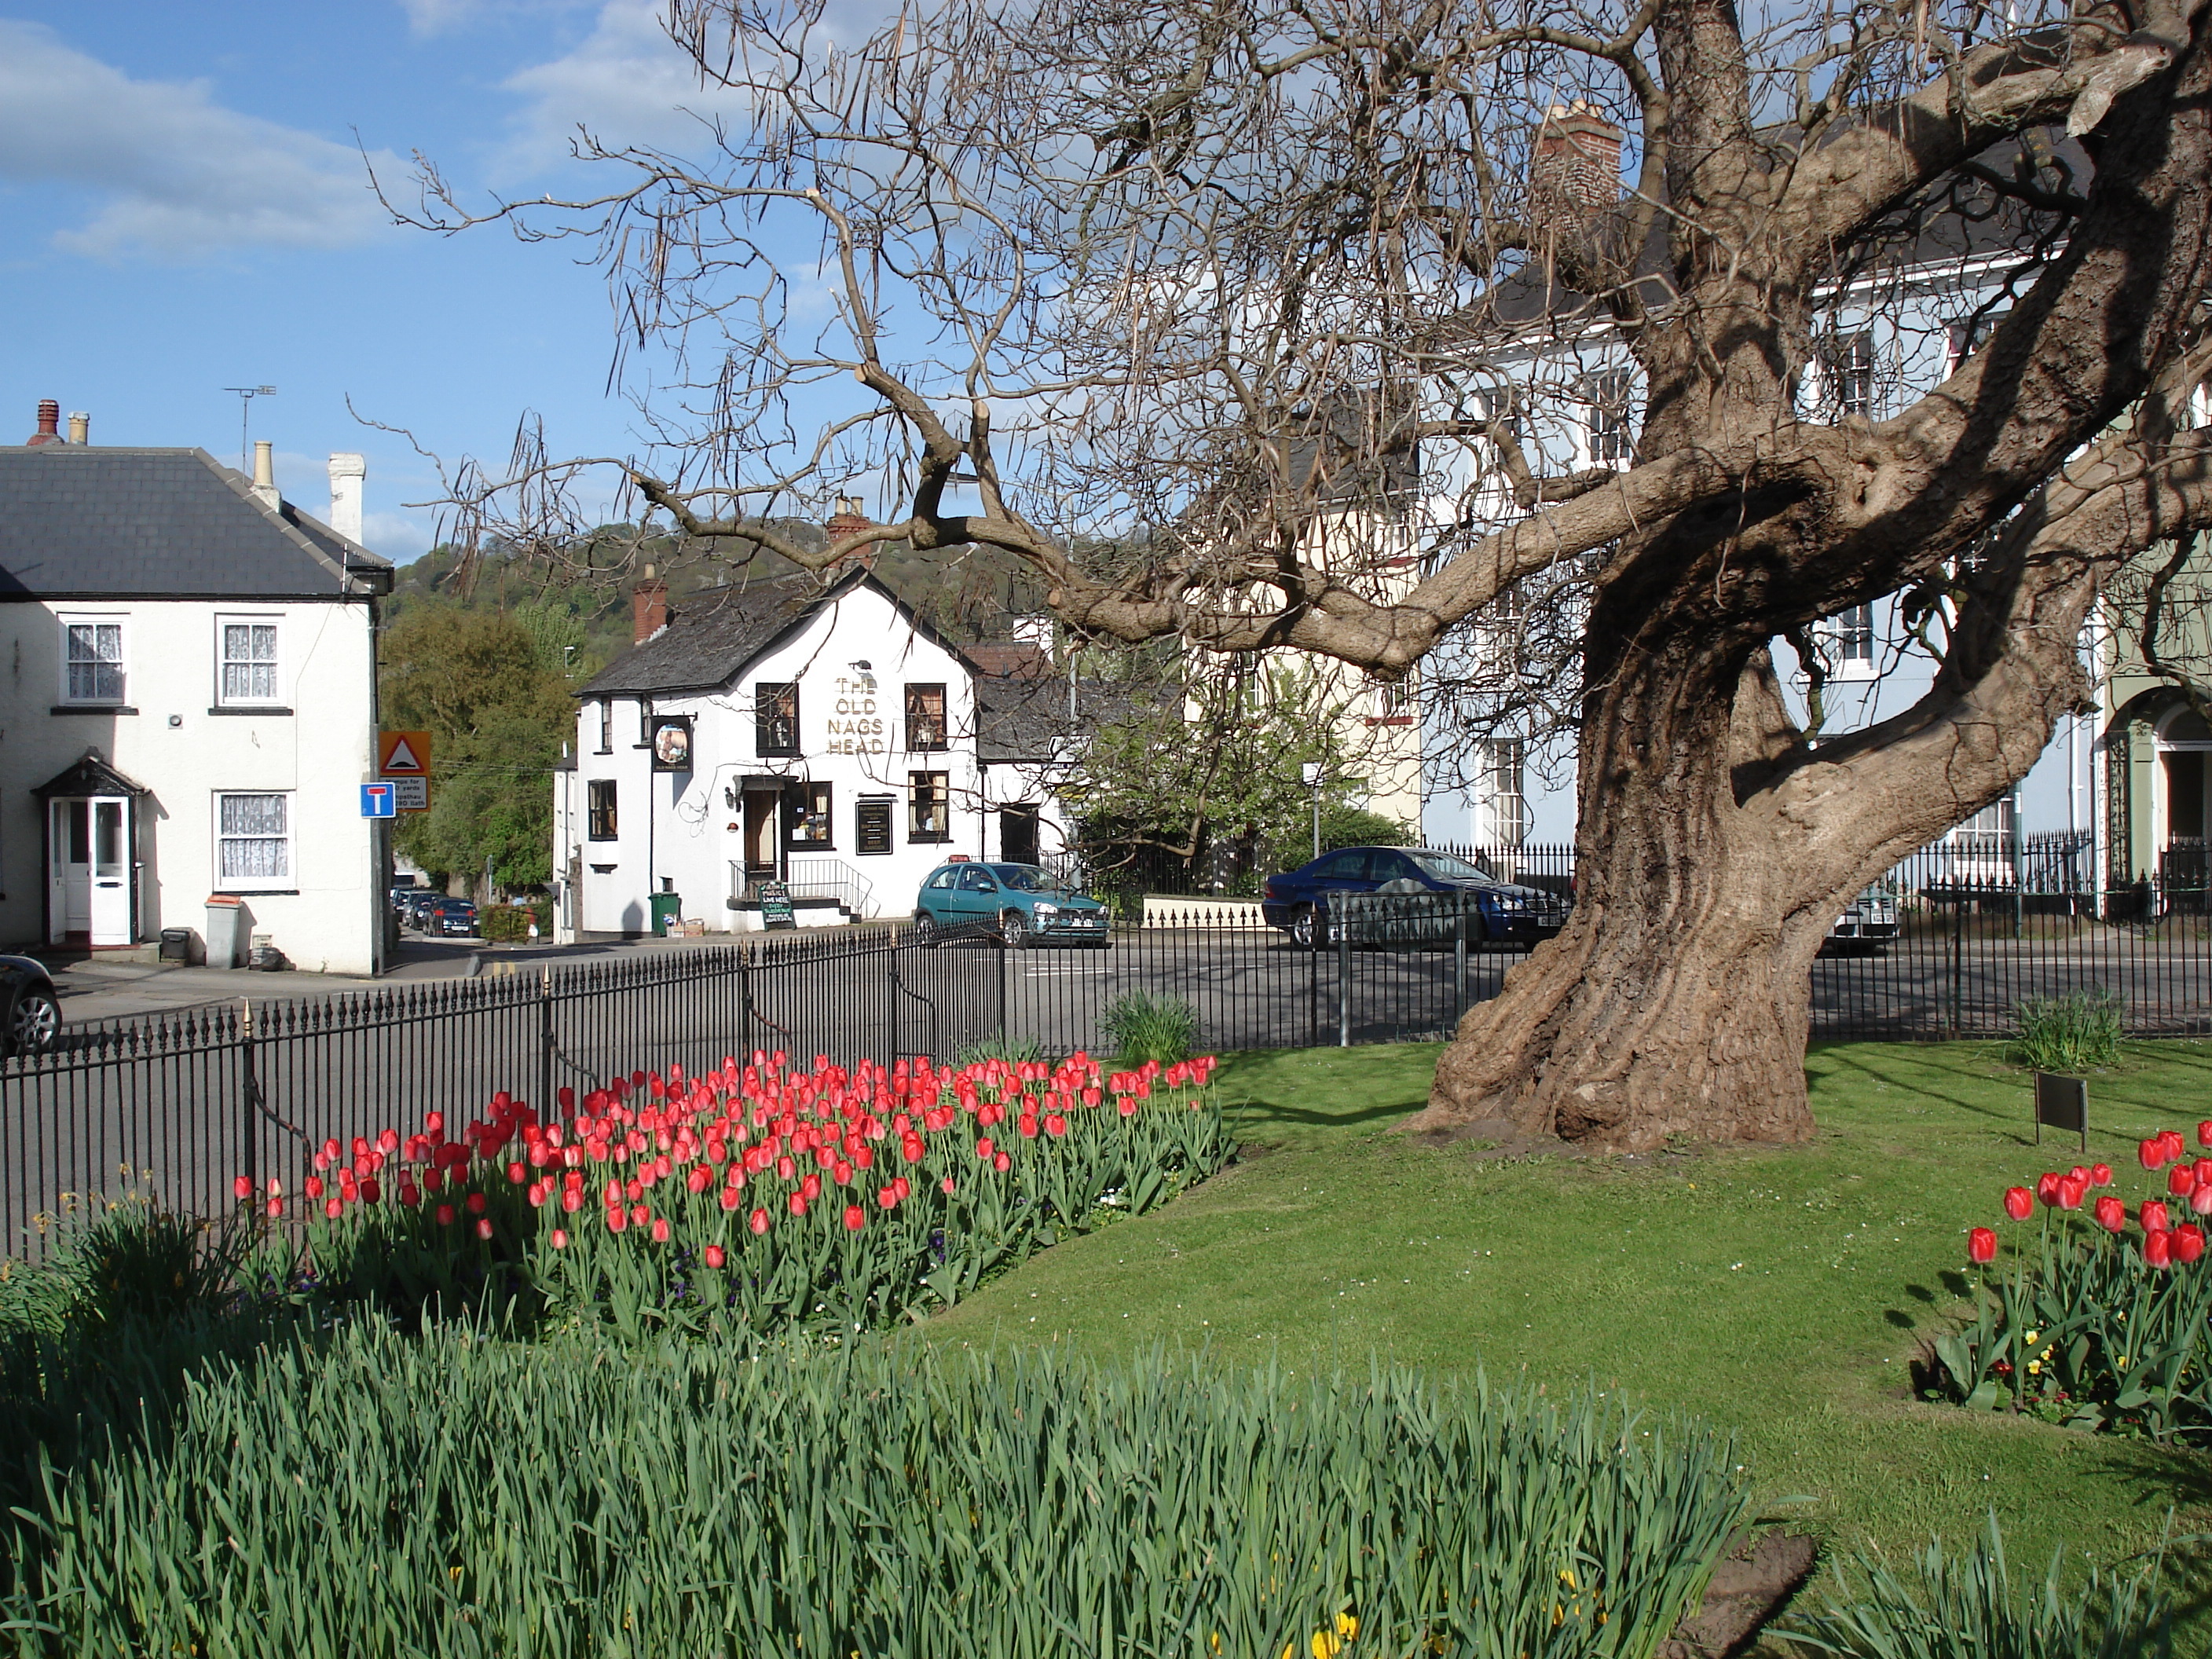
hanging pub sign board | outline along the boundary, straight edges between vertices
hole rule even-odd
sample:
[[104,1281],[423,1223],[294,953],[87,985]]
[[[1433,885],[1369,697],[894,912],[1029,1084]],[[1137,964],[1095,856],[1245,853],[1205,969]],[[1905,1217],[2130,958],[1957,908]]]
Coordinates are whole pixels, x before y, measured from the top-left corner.
[[658,771],[688,772],[692,769],[692,723],[690,716],[678,717],[656,717],[652,722],[651,740],[653,769]]
[[754,893],[760,905],[763,928],[797,927],[796,921],[787,886],[781,881],[763,881],[754,884]]

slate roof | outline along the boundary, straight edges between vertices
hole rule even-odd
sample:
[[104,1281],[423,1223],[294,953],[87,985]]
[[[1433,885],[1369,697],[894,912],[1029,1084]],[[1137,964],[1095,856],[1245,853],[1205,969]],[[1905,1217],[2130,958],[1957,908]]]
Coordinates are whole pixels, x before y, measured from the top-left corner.
[[291,599],[362,595],[389,591],[392,564],[290,505],[271,511],[253,495],[249,480],[198,449],[50,445],[0,448],[0,602],[42,599],[199,598]]
[[1088,737],[1102,725],[1127,719],[1135,702],[1127,687],[1120,684],[1077,681],[1072,696],[1068,680],[1057,678],[977,679],[975,687],[978,711],[977,760],[986,763],[1048,762],[1061,757],[1066,745]]
[[825,590],[814,577],[804,574],[752,579],[731,587],[687,596],[660,633],[617,658],[577,693],[580,698],[618,695],[646,695],[710,689],[729,685],[750,662],[793,628],[865,579],[855,573]]
[[153,792],[112,767],[98,747],[89,747],[80,759],[46,783],[35,787],[31,793],[40,799],[100,796],[148,796]]

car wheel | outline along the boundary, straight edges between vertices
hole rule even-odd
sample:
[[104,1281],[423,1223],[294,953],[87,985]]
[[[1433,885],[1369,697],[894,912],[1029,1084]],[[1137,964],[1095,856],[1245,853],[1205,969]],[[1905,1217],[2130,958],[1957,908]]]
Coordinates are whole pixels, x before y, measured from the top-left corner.
[[62,1018],[58,1003],[51,994],[36,988],[26,990],[16,1001],[9,1018],[8,1051],[15,1055],[43,1053],[52,1046],[61,1029]]
[[1316,948],[1317,927],[1316,911],[1312,906],[1301,906],[1294,913],[1287,932],[1294,948],[1308,951]]
[[911,944],[926,948],[934,948],[939,942],[939,928],[934,917],[927,911],[918,911],[913,920],[910,938]]
[[1010,950],[1024,949],[1032,942],[1027,918],[1019,911],[1010,910],[1002,914],[1000,921],[1000,936],[1005,947]]

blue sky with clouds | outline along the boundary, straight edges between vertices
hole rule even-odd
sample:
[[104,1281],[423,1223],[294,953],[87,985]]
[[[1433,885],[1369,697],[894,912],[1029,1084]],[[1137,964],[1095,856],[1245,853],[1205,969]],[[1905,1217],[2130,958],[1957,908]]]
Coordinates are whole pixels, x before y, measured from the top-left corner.
[[357,449],[369,457],[368,541],[403,561],[429,544],[435,512],[402,505],[435,495],[435,476],[398,438],[358,425],[346,409],[412,431],[434,452],[503,456],[522,410],[543,413],[552,443],[570,453],[634,450],[634,412],[605,391],[613,337],[604,279],[557,246],[524,246],[496,229],[447,239],[392,226],[369,191],[362,151],[396,175],[420,149],[462,191],[533,194],[575,181],[567,140],[580,122],[617,141],[680,144],[704,95],[659,27],[663,0],[90,0],[67,8],[0,0],[0,443],[28,434],[40,397],[92,414],[94,443],[201,446],[235,463],[240,401],[224,387],[270,383],[279,392],[252,405],[253,436],[275,440],[284,490],[312,512],[324,507],[327,453]]

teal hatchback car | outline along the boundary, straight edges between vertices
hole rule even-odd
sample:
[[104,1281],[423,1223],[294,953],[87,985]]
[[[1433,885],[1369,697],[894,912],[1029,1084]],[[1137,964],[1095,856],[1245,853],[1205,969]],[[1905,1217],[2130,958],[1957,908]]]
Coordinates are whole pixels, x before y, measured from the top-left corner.
[[1028,864],[960,861],[944,864],[925,878],[917,897],[911,934],[915,943],[934,944],[949,930],[991,930],[1012,950],[1050,942],[1073,943],[1102,949],[1109,944],[1109,914],[1103,902],[1062,885],[1039,866]]

